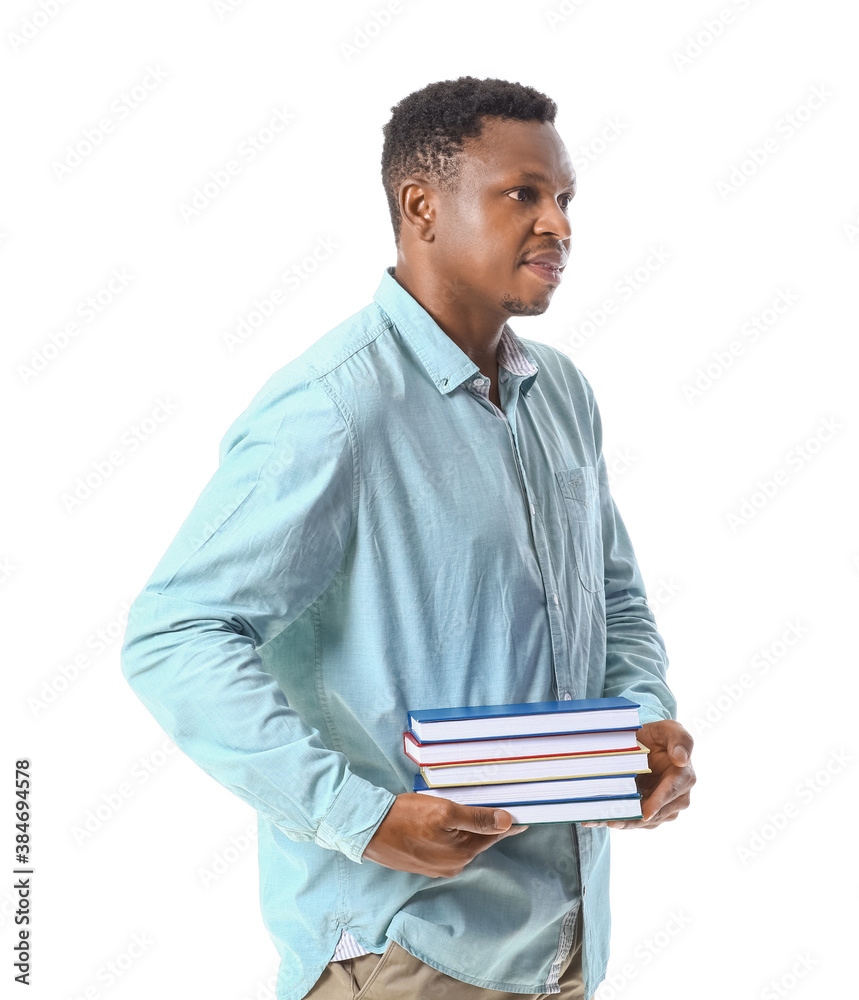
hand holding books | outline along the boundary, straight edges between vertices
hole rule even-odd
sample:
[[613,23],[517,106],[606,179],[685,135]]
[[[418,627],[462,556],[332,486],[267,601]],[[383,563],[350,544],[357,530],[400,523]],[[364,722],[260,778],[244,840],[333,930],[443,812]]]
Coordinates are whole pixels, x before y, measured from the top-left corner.
[[409,731],[404,734],[404,752],[422,767],[414,786],[415,793],[460,803],[501,807],[518,823],[578,822],[639,818],[643,815],[635,775],[650,772],[646,762],[649,748],[635,738],[640,726],[637,704],[624,698],[595,698],[523,704],[415,711],[409,713]]
[[[689,790],[696,779],[689,762],[693,737],[674,719],[639,725],[638,705],[625,699],[610,698],[505,706],[411,714],[420,727],[426,723],[474,720],[474,728],[465,728],[466,738],[430,742],[426,736],[451,735],[451,729],[421,728],[423,742],[410,730],[404,734],[404,748],[422,767],[415,779],[416,792],[399,794],[366,847],[364,857],[390,868],[435,877],[457,876],[474,857],[500,839],[528,830],[522,822],[572,822],[623,827],[653,826],[670,819],[689,804]],[[642,803],[639,792],[631,792],[638,775],[647,796]],[[518,716],[512,736],[501,719]],[[573,740],[561,748],[557,740]],[[434,763],[420,762],[426,754]],[[616,728],[600,728],[611,721]]]
[[642,818],[607,822],[591,822],[583,825],[596,826],[604,825],[620,829],[629,828],[654,828],[664,822],[675,819],[681,810],[689,807],[691,790],[696,781],[696,776],[691,763],[691,754],[694,742],[690,733],[676,720],[669,719],[648,723],[641,727],[638,735],[650,748],[651,769],[638,780],[642,794]]
[[506,811],[490,808],[465,806],[449,800],[438,800],[414,793],[403,793],[398,795],[363,852],[363,857],[389,868],[434,877],[452,877],[458,875],[475,856],[500,840],[527,830],[527,826],[511,825],[511,817]]

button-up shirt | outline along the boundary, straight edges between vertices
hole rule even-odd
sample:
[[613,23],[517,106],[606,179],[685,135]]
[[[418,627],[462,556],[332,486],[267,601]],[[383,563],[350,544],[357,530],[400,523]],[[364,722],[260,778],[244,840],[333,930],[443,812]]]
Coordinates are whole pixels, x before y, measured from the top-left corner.
[[[538,372],[537,366],[529,361],[517,344],[506,325],[501,332],[496,353],[496,360],[499,366],[498,382],[505,383],[511,374],[527,376]],[[369,953],[350,933],[344,930],[333,956],[333,961],[339,961]],[[467,391],[480,396],[489,403],[491,380],[487,377],[479,374],[473,378],[467,378],[461,384],[461,391]],[[506,414],[493,403],[492,410],[500,419],[507,420]]]
[[381,953],[391,939],[431,966],[470,984],[506,992],[554,993],[579,909],[583,907],[585,996],[591,996],[605,975],[609,949],[609,829],[567,823],[536,825],[481,852],[456,877],[436,878],[386,868],[361,856],[398,794],[412,790],[417,767],[402,751],[407,710],[622,695],[640,704],[642,722],[675,717],[676,705],[665,679],[667,659],[627,532],[609,490],[599,413],[590,384],[568,357],[551,347],[505,331],[533,371],[509,368],[499,386],[504,420],[486,397],[459,389],[480,370],[387,269],[371,302],[267,379],[221,440],[219,465],[131,608],[121,655],[123,675],[161,726],[202,769],[257,810],[261,914],[280,954],[277,1000],[299,1000],[316,984],[345,930],[366,950]]

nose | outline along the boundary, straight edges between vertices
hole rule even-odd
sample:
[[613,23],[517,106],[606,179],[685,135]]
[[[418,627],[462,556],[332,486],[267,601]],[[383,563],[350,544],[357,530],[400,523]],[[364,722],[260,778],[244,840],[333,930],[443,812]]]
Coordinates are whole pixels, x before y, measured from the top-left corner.
[[556,200],[549,201],[547,200],[536,220],[534,226],[534,232],[538,234],[551,234],[562,240],[570,239],[571,234],[571,227],[566,214],[558,204]]

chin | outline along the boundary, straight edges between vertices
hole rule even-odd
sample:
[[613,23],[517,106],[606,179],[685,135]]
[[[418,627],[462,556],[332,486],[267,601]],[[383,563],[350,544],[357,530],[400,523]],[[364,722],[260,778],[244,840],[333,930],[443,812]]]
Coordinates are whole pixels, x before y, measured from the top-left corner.
[[515,296],[507,295],[502,296],[501,302],[502,306],[510,315],[529,316],[540,315],[546,311],[551,301],[551,291],[547,296],[537,301],[529,301]]

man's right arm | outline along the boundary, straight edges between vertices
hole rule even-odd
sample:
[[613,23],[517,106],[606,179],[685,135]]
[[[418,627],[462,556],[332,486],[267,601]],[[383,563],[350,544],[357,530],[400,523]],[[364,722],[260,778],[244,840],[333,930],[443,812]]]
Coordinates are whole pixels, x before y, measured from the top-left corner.
[[270,819],[290,838],[341,851],[357,863],[396,796],[353,773],[344,754],[325,748],[318,734],[291,708],[273,676],[263,669],[256,648],[281,632],[324,592],[340,565],[352,530],[354,466],[349,427],[320,380],[259,392],[222,438],[219,466],[131,608],[121,653],[121,670],[140,700],[181,750],[211,776]]

